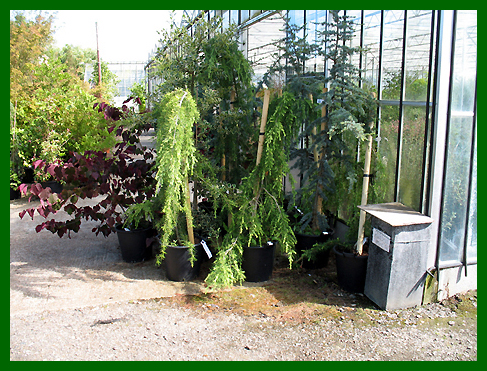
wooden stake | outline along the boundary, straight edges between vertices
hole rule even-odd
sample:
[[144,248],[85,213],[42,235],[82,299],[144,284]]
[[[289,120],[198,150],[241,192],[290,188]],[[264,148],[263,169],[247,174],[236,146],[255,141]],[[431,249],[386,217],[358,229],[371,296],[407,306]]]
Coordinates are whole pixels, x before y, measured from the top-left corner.
[[259,165],[262,156],[263,146],[265,138],[265,130],[268,112],[270,96],[270,92],[269,89],[265,89],[264,92],[264,97],[263,108],[259,133],[259,137],[258,148],[257,154],[256,165]]
[[[313,220],[313,229],[319,229],[318,223],[317,216],[322,214],[322,204],[323,202],[322,197],[317,194],[315,200],[315,214]],[[319,162],[320,158],[324,155],[324,148],[320,153],[316,147],[313,149],[314,160],[317,164],[318,169],[320,165]],[[321,115],[322,118],[326,116],[326,106],[322,106]],[[324,119],[321,124],[321,133],[323,133],[326,128],[326,124]],[[317,129],[315,125],[312,131],[314,136],[318,135],[317,134]],[[327,88],[323,88],[323,93],[327,92]],[[313,103],[313,97],[310,93],[310,98]]]
[[[222,180],[225,181],[226,179],[226,156],[224,153],[222,156],[221,162],[221,166],[223,170],[222,176]],[[232,88],[230,95],[230,110],[233,110],[234,106],[233,102],[234,102],[236,97],[236,93],[235,89]],[[222,126],[223,125],[221,121],[220,122],[220,126]],[[229,164],[229,172],[230,170],[230,162]]]
[[234,106],[234,102],[236,97],[236,92],[233,88],[231,91],[230,98],[230,110],[233,110]]
[[191,210],[190,192],[190,188],[188,178],[186,174],[186,177],[185,182],[187,186],[186,189],[186,200],[187,206],[190,211],[190,213],[186,218],[187,229],[189,241],[190,241],[193,246],[195,244],[193,228],[192,222],[193,224]]
[[98,73],[98,83],[100,86],[102,82],[101,67],[100,60],[100,56],[98,42],[98,31],[97,22],[95,22],[96,34],[97,52]]
[[[373,141],[372,134],[368,134],[368,141],[366,149],[363,180],[362,194],[361,205],[365,205],[367,204],[370,173],[370,168],[372,147]],[[358,230],[357,243],[356,250],[358,255],[362,255],[363,250],[364,228],[366,212],[362,210],[360,210],[359,226]],[[372,128],[372,121],[369,125],[370,128]]]

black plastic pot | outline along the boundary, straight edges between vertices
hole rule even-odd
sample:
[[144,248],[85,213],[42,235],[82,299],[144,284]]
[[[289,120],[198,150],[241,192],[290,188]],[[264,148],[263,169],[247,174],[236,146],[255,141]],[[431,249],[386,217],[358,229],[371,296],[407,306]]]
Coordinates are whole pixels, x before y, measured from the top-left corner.
[[10,188],[10,200],[12,200],[19,199],[21,196],[20,191],[17,189]]
[[34,183],[34,169],[31,167],[25,167],[24,170],[24,174],[22,178],[22,183]]
[[144,260],[148,260],[152,258],[152,247],[147,245],[147,240],[153,231],[151,227],[143,229],[131,230],[125,230],[121,225],[117,225],[115,229],[116,229],[118,239],[122,255],[123,260],[130,263],[143,261]]
[[61,193],[63,189],[63,185],[60,183],[56,181],[49,181],[45,182],[42,182],[41,184],[43,188],[45,188],[50,187],[52,193]]
[[367,267],[368,255],[357,255],[352,253],[341,251],[335,246],[333,249],[336,259],[336,266],[338,282],[341,287],[347,291],[354,293],[363,293],[364,289]]
[[204,252],[201,243],[195,244],[196,260],[191,267],[189,247],[185,246],[169,246],[166,248],[165,263],[165,268],[166,278],[172,281],[189,281],[195,279],[199,274]]
[[[295,235],[297,240],[296,247],[296,251],[299,257],[306,250],[310,249],[317,243],[323,243],[329,240],[333,235],[333,231],[331,230],[326,234],[323,233],[318,235],[309,235],[297,233]],[[327,266],[329,259],[330,250],[326,250],[321,252],[318,256],[316,260],[312,261],[304,258],[302,264],[303,268],[310,269],[319,269]]]
[[257,247],[244,247],[243,252],[242,270],[245,272],[246,280],[248,282],[263,282],[269,280],[272,274],[273,266],[274,263],[275,243],[270,242],[265,245]]

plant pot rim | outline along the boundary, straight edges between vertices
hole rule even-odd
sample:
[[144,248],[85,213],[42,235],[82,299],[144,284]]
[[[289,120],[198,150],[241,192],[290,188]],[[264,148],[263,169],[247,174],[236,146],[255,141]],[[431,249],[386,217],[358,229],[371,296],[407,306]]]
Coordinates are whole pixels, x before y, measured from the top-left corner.
[[276,242],[269,242],[271,243],[267,243],[261,246],[244,246],[244,248],[257,249],[270,248],[276,245],[278,243]]
[[368,257],[368,254],[365,254],[359,255],[355,253],[343,251],[336,250],[338,245],[334,245],[336,246],[333,246],[333,251],[336,255],[337,254],[347,257],[352,258],[362,259]]
[[123,228],[123,224],[116,224],[115,226],[115,230],[118,232],[125,232],[129,233],[130,232],[134,232],[147,231],[153,228],[152,226],[144,228],[139,228],[132,230],[131,229],[129,230],[128,231]]
[[[181,246],[169,245],[166,247],[176,249],[187,249],[190,247],[188,246]],[[196,244],[195,242],[194,247],[200,246],[198,245],[201,245],[201,242],[197,243]]]
[[324,235],[325,231],[329,233],[324,236],[333,236],[335,232],[335,229],[333,228],[329,228],[329,229],[318,234],[304,233],[296,232],[295,235],[310,237],[319,237],[323,235]]
[[[202,239],[198,236],[195,235],[195,242],[194,247],[198,246],[202,244]],[[189,246],[181,246],[171,245],[167,245],[167,247],[174,248],[178,249],[178,248],[182,249],[186,248],[189,248]]]

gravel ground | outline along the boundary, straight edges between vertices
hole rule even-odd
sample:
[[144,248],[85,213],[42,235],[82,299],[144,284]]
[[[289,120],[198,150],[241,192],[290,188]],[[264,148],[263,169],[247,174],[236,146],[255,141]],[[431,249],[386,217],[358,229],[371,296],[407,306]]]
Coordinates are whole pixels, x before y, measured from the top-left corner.
[[338,306],[334,309],[342,315],[334,316],[320,314],[307,318],[302,306],[294,317],[282,315],[267,315],[261,311],[247,314],[202,301],[194,300],[188,306],[184,300],[158,299],[118,303],[73,309],[68,309],[29,314],[13,315],[10,319],[10,360],[250,360],[473,360],[477,360],[477,313],[458,311],[458,305],[464,303],[476,307],[476,292],[474,296],[453,298],[447,303],[436,303],[414,308],[392,311],[384,311],[346,306]]
[[[337,284],[333,257],[327,269],[312,271],[288,270],[285,263],[275,266],[272,281],[259,285],[248,284],[223,291],[204,293],[204,271],[194,283],[176,283],[165,280],[161,269],[155,267],[153,261],[131,264],[122,261],[115,235],[107,239],[94,237],[89,228],[70,239],[60,239],[47,232],[35,233],[34,227],[41,219],[19,221],[18,212],[28,206],[37,206],[22,200],[10,202],[10,360],[243,360],[477,360],[477,291],[455,296],[441,303],[432,303],[420,307],[391,311],[378,310],[366,297],[343,292]],[[150,134],[143,139],[150,144]]]

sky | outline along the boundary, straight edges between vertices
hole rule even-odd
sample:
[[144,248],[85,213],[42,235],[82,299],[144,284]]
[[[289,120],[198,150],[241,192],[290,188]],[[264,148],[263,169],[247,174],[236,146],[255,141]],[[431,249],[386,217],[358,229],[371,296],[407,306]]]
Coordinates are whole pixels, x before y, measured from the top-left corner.
[[55,31],[54,36],[55,46],[62,47],[67,44],[84,48],[90,48],[96,51],[96,22],[98,30],[98,42],[101,60],[108,62],[147,62],[150,52],[154,50],[160,37],[157,32],[169,26],[171,10],[58,10],[53,12],[56,18],[53,23]]

